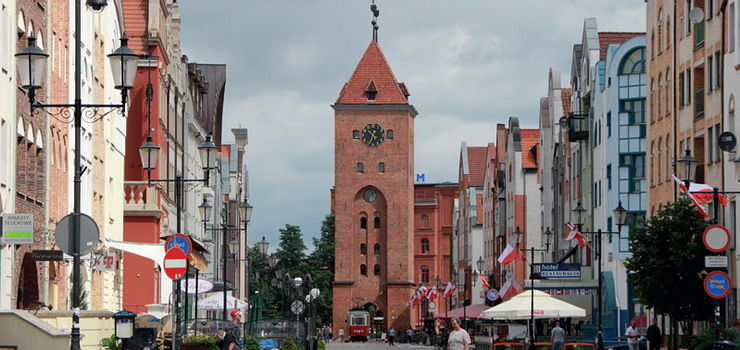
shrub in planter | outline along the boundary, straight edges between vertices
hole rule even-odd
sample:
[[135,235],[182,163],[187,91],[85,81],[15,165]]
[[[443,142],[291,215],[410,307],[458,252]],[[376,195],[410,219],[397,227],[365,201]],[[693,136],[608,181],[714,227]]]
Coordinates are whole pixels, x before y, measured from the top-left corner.
[[186,350],[220,350],[216,343],[215,338],[210,336],[201,335],[199,336],[186,336],[183,340],[181,345],[181,349]]
[[258,341],[255,337],[247,336],[245,342],[246,346],[245,344],[244,350],[259,350],[261,349]]
[[285,339],[282,347],[282,350],[298,350],[298,346],[297,345],[291,337],[289,337]]

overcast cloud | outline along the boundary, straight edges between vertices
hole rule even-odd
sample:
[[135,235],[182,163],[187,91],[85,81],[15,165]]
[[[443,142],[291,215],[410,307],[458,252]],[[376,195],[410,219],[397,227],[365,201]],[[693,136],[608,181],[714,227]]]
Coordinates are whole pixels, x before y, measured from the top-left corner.
[[[181,0],[183,53],[193,62],[227,64],[227,89],[224,110],[223,142],[234,142],[230,128],[241,126],[250,129],[246,160],[250,175],[251,203],[255,207],[250,228],[250,245],[266,236],[274,248],[278,242],[278,230],[287,223],[301,226],[309,246],[311,237],[317,237],[322,219],[329,213],[329,191],[333,185],[333,111],[330,107],[349,78],[371,39],[371,0],[229,0]],[[508,116],[518,116],[525,127],[536,127],[540,97],[547,93],[547,74],[550,67],[559,67],[567,85],[573,44],[580,43],[584,17],[596,17],[599,31],[623,31],[640,32],[645,30],[645,0],[463,0],[451,1],[421,0],[376,0],[380,10],[379,42],[398,80],[406,83],[411,94],[410,101],[421,114],[416,118],[415,171],[427,173],[427,180],[456,182],[460,143],[465,140],[469,146],[482,146],[495,140],[495,124],[506,123]]]

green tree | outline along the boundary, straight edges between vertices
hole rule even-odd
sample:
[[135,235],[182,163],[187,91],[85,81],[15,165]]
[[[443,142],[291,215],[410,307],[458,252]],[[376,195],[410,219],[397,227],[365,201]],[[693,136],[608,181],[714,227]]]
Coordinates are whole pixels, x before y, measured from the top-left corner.
[[315,286],[321,293],[317,300],[316,319],[316,326],[319,327],[330,324],[332,319],[332,284],[334,277],[335,255],[335,218],[332,213],[323,220],[321,228],[320,237],[312,239],[315,249],[310,255],[308,261],[309,272],[311,273]]
[[[708,252],[702,242],[702,235],[708,224],[697,211],[695,205],[687,199],[683,198],[675,202],[665,205],[642,226],[632,227],[630,233],[630,240],[632,256],[624,263],[629,273],[629,281],[633,284],[636,295],[645,306],[653,309],[658,314],[668,314],[674,320],[680,323],[686,333],[691,333],[691,321],[711,319],[712,313],[712,302],[703,289],[703,279],[707,273],[704,267],[704,257]],[[674,334],[678,333],[674,322]]]
[[279,316],[279,310],[274,307],[280,298],[279,291],[272,286],[272,282],[275,277],[274,271],[269,267],[268,256],[260,251],[259,246],[255,243],[249,250],[248,254],[250,258],[249,281],[250,290],[251,294],[250,298],[253,296],[255,291],[259,291],[261,295],[265,308],[263,310],[263,318],[275,318]]
[[280,232],[280,239],[279,248],[274,255],[279,259],[279,263],[291,276],[296,277],[303,276],[307,269],[303,265],[306,259],[306,246],[303,240],[303,236],[300,227],[288,224],[286,223],[285,228],[279,230]]

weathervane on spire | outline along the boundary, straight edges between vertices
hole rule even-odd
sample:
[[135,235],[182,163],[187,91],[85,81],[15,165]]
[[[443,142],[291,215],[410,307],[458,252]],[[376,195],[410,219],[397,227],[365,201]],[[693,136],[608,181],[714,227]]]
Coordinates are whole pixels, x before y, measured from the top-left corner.
[[372,13],[373,13],[373,21],[372,19],[371,23],[373,26],[373,40],[376,41],[378,40],[378,31],[379,27],[377,23],[377,20],[379,16],[379,10],[376,4],[375,5],[375,0],[372,0],[372,3],[370,8]]

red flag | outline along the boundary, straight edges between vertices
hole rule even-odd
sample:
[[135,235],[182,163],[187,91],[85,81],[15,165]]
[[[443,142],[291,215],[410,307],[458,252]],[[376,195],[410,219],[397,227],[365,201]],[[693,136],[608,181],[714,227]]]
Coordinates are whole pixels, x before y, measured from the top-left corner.
[[482,284],[482,288],[486,289],[491,287],[490,286],[487,278],[484,274],[480,274],[479,276],[481,280]]
[[422,297],[419,297],[419,296],[415,294],[412,298],[412,307],[416,307],[421,301]]
[[500,256],[497,261],[502,265],[506,265],[510,263],[520,256],[520,253],[509,245],[507,243],[507,246]]
[[443,294],[443,298],[448,299],[457,288],[451,281],[448,281],[448,283]]
[[427,299],[430,301],[434,301],[439,295],[439,289],[434,285],[427,295]]
[[585,239],[576,226],[569,222],[567,225],[571,228],[571,230],[566,238],[566,240],[572,240],[575,238],[578,242],[578,243],[581,248],[584,248],[586,245]]
[[693,194],[689,191],[687,189],[683,181],[679,180],[675,175],[672,175],[673,180],[677,183],[679,187],[687,196],[696,205],[699,212],[704,218],[708,218],[709,216],[708,212],[706,210],[700,203]]
[[422,298],[426,297],[428,290],[425,286],[421,285],[417,290],[417,294]]
[[[714,199],[714,188],[706,184],[690,182],[689,191],[699,203],[703,203],[715,200]],[[728,198],[724,195],[722,193],[718,193],[718,200],[725,208],[728,204]]]

